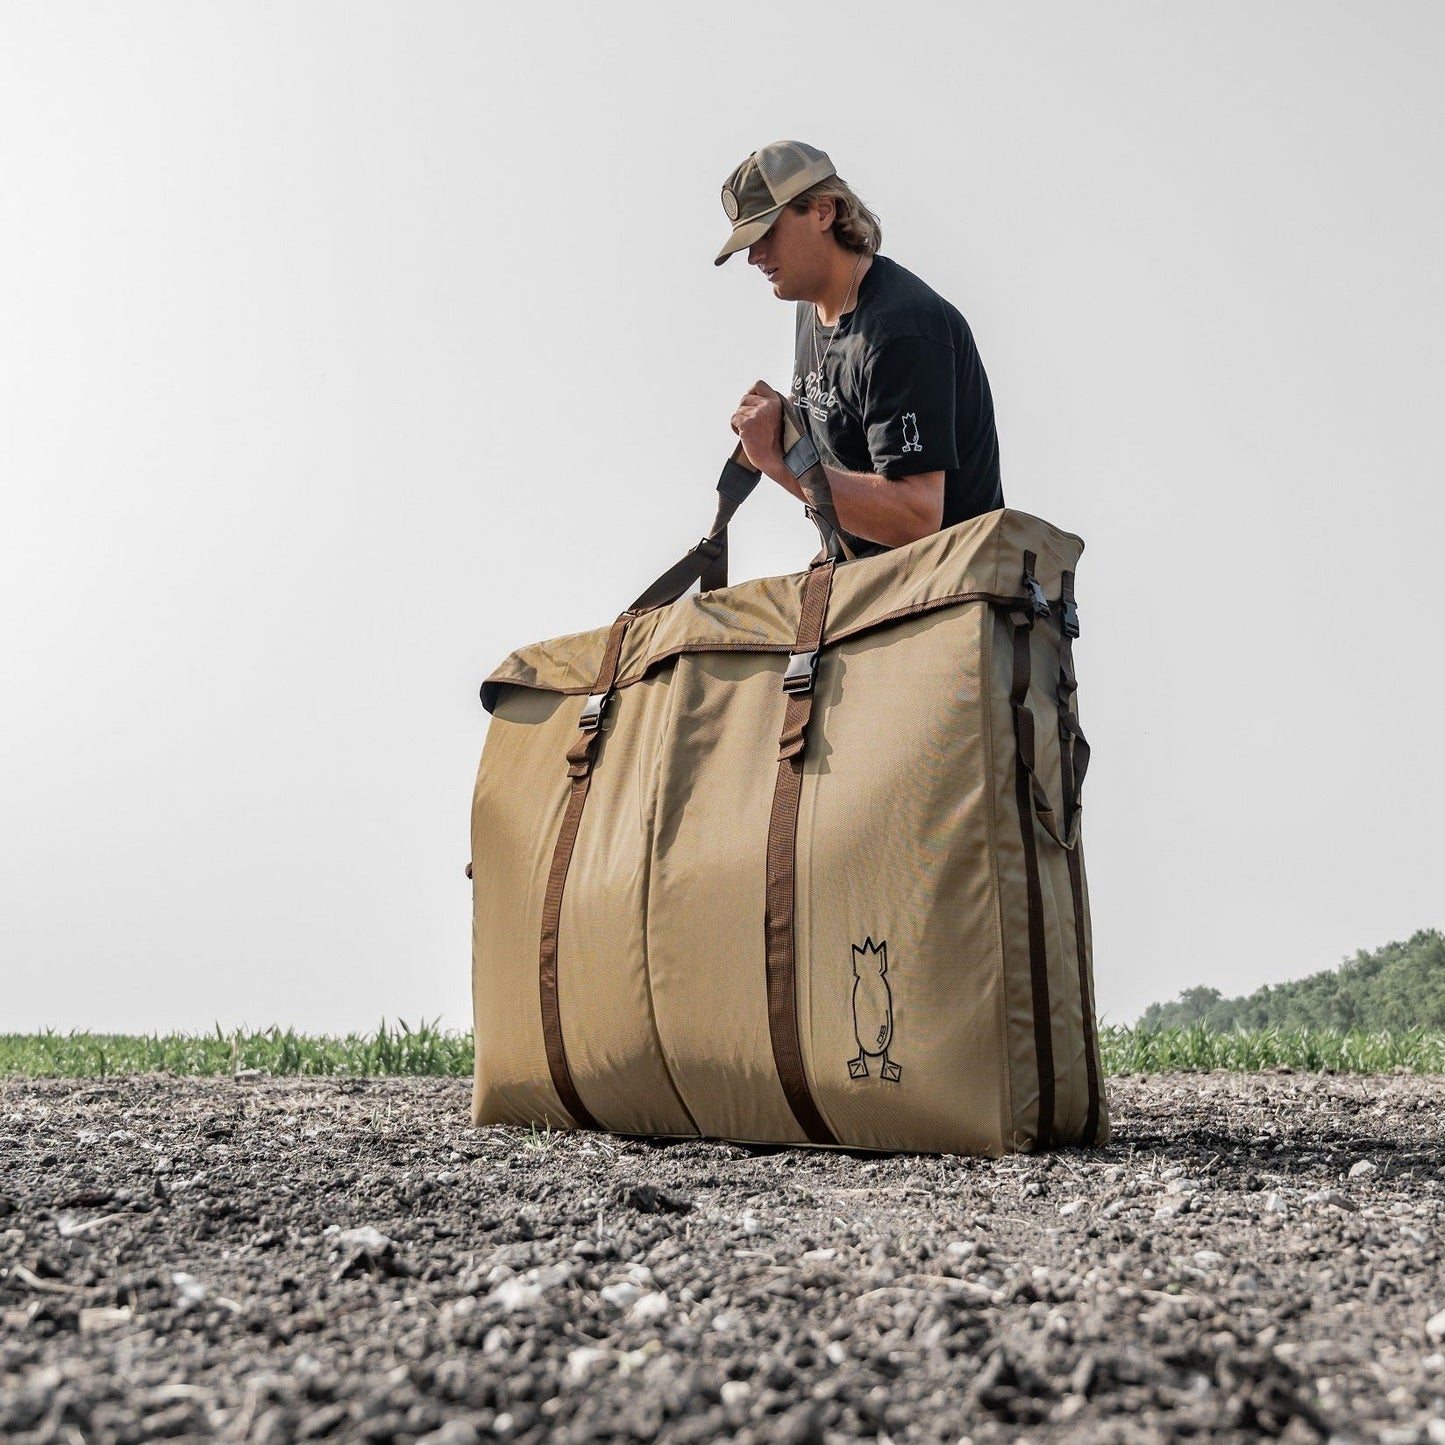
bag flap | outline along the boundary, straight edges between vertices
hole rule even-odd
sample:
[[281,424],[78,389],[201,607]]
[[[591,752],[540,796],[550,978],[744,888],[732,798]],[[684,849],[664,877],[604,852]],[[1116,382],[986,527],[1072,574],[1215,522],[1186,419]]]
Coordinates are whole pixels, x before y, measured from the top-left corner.
[[[1060,596],[1062,571],[1074,569],[1083,550],[1082,540],[1026,513],[1005,509],[989,513],[888,552],[841,565],[835,573],[823,646],[919,613],[972,601],[1004,601],[1022,596],[1023,552],[1036,553],[1035,576],[1049,599]],[[788,653],[793,646],[799,624],[804,573],[756,579],[702,594],[694,594],[636,618],[628,628],[619,665],[617,687],[635,682],[661,661],[684,652],[738,650]],[[483,683],[482,702],[491,712],[503,686],[517,686],[570,694],[589,694],[599,673],[608,627],[531,644],[513,653]]]

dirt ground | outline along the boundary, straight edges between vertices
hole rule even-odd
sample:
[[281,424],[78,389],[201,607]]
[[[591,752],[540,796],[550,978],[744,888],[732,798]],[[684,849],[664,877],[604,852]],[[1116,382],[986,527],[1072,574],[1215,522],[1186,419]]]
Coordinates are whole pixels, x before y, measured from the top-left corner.
[[1107,1151],[994,1161],[853,1155],[470,1128],[467,1085],[455,1080],[135,1079],[96,1081],[0,1080],[0,1439],[25,1443],[208,1439],[275,1445],[291,1441],[754,1441],[1233,1440],[1445,1442],[1445,1282],[1441,1265],[1445,1079],[1204,1074],[1111,1080],[1116,1139]]

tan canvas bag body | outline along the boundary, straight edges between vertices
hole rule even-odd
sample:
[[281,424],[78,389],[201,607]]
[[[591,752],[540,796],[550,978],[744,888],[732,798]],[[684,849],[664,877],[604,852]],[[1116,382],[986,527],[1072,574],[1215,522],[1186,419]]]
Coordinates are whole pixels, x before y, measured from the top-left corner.
[[475,1121],[782,1143],[982,1154],[1107,1141],[1109,1131],[1094,1021],[1089,910],[1080,839],[1080,793],[1089,754],[1075,714],[1073,575],[1083,543],[1035,518],[1004,509],[889,552],[850,560],[815,453],[790,417],[788,465],[802,481],[826,548],[808,572],[725,586],[727,520],[757,480],[737,455],[722,475],[718,519],[709,535],[609,628],[536,644],[513,654],[482,687],[491,720],[473,801]]

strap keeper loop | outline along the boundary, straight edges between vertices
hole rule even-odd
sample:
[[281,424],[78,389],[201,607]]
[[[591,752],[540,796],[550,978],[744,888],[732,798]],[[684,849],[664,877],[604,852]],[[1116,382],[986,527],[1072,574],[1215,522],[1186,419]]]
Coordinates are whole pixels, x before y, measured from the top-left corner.
[[800,477],[819,461],[819,454],[816,446],[808,434],[804,432],[784,456],[784,464],[793,477]]

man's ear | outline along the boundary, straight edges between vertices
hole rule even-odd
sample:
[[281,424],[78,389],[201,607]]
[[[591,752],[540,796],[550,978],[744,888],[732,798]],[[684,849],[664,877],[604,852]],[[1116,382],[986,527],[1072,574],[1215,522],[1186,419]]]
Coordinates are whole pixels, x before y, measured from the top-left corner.
[[814,204],[820,231],[824,233],[831,231],[836,217],[836,203],[833,197],[823,197],[815,200]]

